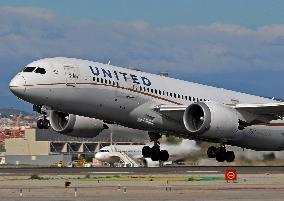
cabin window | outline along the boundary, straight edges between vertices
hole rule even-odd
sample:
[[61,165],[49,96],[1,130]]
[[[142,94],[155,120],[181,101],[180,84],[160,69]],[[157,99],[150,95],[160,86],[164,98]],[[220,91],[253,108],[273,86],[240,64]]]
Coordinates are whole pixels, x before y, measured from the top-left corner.
[[172,92],[170,92],[170,97],[172,97]]
[[44,74],[46,73],[46,70],[43,68],[38,67],[35,71],[35,73]]
[[163,95],[165,95],[165,91],[163,91]]
[[105,80],[105,84],[107,84],[108,83],[106,79]]
[[155,92],[153,91],[155,90],[151,89],[151,93]]
[[157,94],[157,89],[155,89],[155,94]]
[[159,95],[161,95],[162,94],[160,90],[159,91]]
[[178,94],[178,98],[180,98],[180,94]]
[[103,77],[102,79],[101,77],[101,83],[105,82],[104,81]]
[[169,94],[170,93],[166,92],[166,95],[169,96]]
[[185,100],[187,100],[187,96],[185,96]]
[[192,98],[193,102],[195,102],[195,97]]
[[176,98],[176,93],[174,93],[174,98]]
[[36,67],[25,67],[23,70],[23,72],[33,72],[34,71]]
[[141,92],[143,88],[141,87],[143,86],[140,86],[140,90]]

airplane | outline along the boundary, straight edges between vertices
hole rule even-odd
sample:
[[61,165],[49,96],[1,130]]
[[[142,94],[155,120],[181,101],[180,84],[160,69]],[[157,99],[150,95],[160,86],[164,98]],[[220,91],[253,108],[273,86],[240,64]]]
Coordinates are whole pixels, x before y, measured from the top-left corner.
[[142,147],[143,149],[144,145],[109,145],[111,146],[106,146],[100,149],[95,155],[95,159],[99,161],[108,163],[113,167],[115,163],[118,163],[121,159],[121,157],[115,153],[117,153],[117,152],[121,153],[122,152],[126,154],[133,159],[137,161],[142,161],[143,164],[148,167],[158,167],[160,166],[159,161],[152,161],[151,158],[144,158],[142,154]]
[[[282,119],[284,115],[284,103],[275,99],[266,98],[214,87],[144,72],[91,61],[72,58],[56,57],[37,60],[29,64],[11,80],[9,87],[13,94],[22,99],[33,104],[34,110],[42,114],[43,118],[38,121],[38,128],[52,128],[57,131],[68,134],[74,132],[79,135],[95,136],[101,129],[107,129],[108,124],[116,124],[131,128],[148,131],[150,139],[154,142],[154,146],[143,146],[142,153],[145,158],[150,157],[154,161],[167,161],[169,157],[168,151],[160,151],[159,140],[162,134],[169,136],[172,135],[183,138],[217,143],[219,146],[210,146],[207,151],[208,158],[214,158],[219,162],[233,162],[235,158],[234,152],[227,150],[228,145],[251,149],[259,151],[278,151],[284,149],[284,123]],[[49,121],[46,111],[50,111]]]
[[[96,159],[100,161],[109,163],[112,167],[113,165],[121,160],[120,156],[115,153],[118,152],[122,152],[126,154],[133,159],[137,161],[141,161],[145,166],[150,167],[158,167],[160,166],[160,162],[151,160],[151,158],[144,158],[142,152],[142,150],[145,145],[110,145],[102,148],[95,155],[95,159]],[[199,150],[199,147],[197,147],[195,141],[185,140],[178,144],[171,144],[163,143],[165,144],[160,144],[160,147],[162,151],[169,150],[169,161],[176,161],[184,159],[184,158],[189,156],[192,152]]]

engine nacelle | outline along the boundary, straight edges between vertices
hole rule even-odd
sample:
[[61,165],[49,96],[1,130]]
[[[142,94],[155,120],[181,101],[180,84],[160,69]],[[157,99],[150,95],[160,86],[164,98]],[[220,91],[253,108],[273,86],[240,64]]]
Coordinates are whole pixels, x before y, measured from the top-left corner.
[[56,111],[50,111],[49,118],[51,126],[55,131],[65,135],[79,137],[91,138],[97,136],[103,129],[107,129],[108,127],[107,125],[103,123],[103,121],[97,119],[80,116]]
[[183,118],[183,122],[186,128],[191,134],[200,135],[207,135],[203,137],[215,138],[219,137],[226,137],[234,133],[238,130],[239,121],[238,112],[233,108],[220,104],[213,102],[198,102],[192,104],[188,106],[184,113]]

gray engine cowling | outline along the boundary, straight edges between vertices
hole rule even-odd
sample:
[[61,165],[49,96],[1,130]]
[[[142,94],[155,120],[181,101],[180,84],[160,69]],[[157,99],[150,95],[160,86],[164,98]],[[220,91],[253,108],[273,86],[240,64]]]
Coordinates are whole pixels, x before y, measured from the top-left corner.
[[184,113],[183,118],[183,122],[185,127],[189,132],[191,134],[198,135],[202,135],[210,138],[223,137],[227,137],[234,133],[238,130],[239,120],[238,113],[235,109],[225,105],[220,104],[213,102],[198,102],[192,104],[188,106]]
[[103,130],[108,128],[109,127],[100,120],[92,118],[75,115],[57,111],[50,111],[49,116],[49,118],[51,126],[55,131],[65,135],[79,137],[91,138],[96,136]]

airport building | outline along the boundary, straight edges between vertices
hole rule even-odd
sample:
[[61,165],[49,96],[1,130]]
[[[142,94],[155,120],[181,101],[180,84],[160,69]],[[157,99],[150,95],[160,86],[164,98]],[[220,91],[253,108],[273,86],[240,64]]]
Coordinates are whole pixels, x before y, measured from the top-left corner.
[[11,138],[5,140],[5,162],[8,164],[21,164],[40,165],[49,166],[63,160],[65,164],[77,159],[82,155],[90,160],[92,159],[94,155],[101,147],[110,145],[111,143],[118,144],[144,144],[148,137],[145,132],[138,131],[135,133],[123,130],[121,132],[111,133],[107,130],[93,138],[80,138],[72,137],[60,134],[52,130],[41,130],[32,128],[25,130],[25,137],[21,138]]

